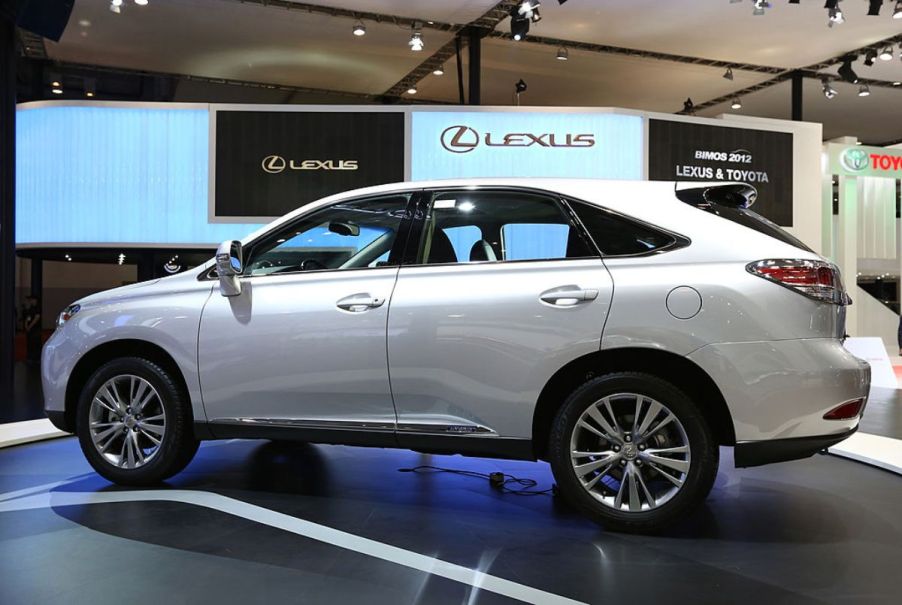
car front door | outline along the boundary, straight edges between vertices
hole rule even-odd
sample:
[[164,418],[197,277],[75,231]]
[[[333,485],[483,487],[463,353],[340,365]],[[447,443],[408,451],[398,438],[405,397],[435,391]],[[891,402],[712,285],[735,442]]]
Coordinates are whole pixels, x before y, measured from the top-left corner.
[[204,310],[200,327],[198,352],[199,370],[205,411],[214,431],[218,425],[261,426],[321,429],[382,430],[393,439],[396,417],[389,386],[386,352],[386,333],[389,302],[395,285],[403,240],[397,234],[409,224],[408,210],[411,194],[398,194],[343,202],[311,212],[246,246],[241,295],[224,298],[215,289]]
[[521,190],[478,190],[436,191],[418,218],[412,242],[419,232],[419,245],[412,263],[402,266],[390,307],[388,351],[392,390],[398,414],[398,439],[403,447],[425,447],[436,440],[425,437],[438,435],[504,437],[519,439],[531,438],[533,409],[542,388],[556,371],[575,358],[598,350],[612,295],[612,280],[596,249],[573,220],[566,208],[556,196]]

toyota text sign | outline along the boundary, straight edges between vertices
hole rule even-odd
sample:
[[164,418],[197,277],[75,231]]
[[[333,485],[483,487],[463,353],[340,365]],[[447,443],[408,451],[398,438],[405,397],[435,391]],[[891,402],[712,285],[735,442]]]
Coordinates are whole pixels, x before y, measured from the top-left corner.
[[352,189],[404,180],[404,120],[402,112],[268,111],[236,111],[219,109],[215,113],[215,197],[213,205],[214,219],[233,220],[244,217],[276,217],[323,197]]
[[417,111],[412,116],[411,177],[417,179],[452,178],[485,176],[506,177],[556,177],[642,179],[642,118],[601,112],[585,113]]

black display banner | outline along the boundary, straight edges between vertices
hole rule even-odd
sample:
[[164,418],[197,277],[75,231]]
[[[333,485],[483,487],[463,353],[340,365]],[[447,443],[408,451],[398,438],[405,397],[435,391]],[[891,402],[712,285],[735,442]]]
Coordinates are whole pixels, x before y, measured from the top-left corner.
[[213,218],[276,217],[323,197],[351,189],[404,180],[404,118],[402,112],[310,112],[217,110],[216,115]]
[[649,123],[649,180],[709,181],[737,181],[754,185],[759,194],[753,210],[782,226],[792,226],[793,210],[793,138],[791,133],[787,133],[652,119]]

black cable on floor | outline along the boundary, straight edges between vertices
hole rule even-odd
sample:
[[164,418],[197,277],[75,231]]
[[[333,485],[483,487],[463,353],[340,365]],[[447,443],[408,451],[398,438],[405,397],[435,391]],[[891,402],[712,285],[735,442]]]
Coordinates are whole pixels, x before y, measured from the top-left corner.
[[[399,472],[426,473],[448,473],[488,480],[491,486],[505,493],[524,496],[547,495],[555,493],[555,486],[542,490],[533,490],[539,484],[535,480],[527,478],[520,478],[502,472],[482,473],[475,471],[445,468],[429,465],[421,465],[416,467],[398,469]],[[508,485],[516,485],[521,486],[512,488]]]

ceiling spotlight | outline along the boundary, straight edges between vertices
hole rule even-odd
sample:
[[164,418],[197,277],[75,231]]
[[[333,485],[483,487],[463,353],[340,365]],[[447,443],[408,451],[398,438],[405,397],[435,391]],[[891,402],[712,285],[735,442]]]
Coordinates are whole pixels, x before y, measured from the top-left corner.
[[683,105],[683,113],[690,114],[694,114],[694,104],[691,98],[687,98]]
[[111,0],[110,9],[111,12],[117,13],[117,14],[121,12],[121,8],[120,8],[123,2],[123,0]]
[[732,81],[734,78],[733,72],[731,67],[727,67],[727,68],[724,74],[723,73],[723,78]]
[[765,10],[772,7],[769,1],[763,0],[755,0],[753,12],[753,16],[761,16],[765,14]]
[[84,78],[84,89],[86,97],[90,98],[95,96],[96,86],[96,80],[93,78]]
[[120,253],[117,259],[118,265],[122,265],[126,259],[126,255],[124,253]]
[[557,52],[556,59],[562,61],[567,61],[569,58],[569,53],[567,48],[560,46]]
[[896,3],[893,14],[893,19],[902,19],[902,0],[898,0]]
[[841,9],[838,7],[829,9],[828,14],[828,26],[831,27],[842,24],[845,20],[844,15]]
[[366,28],[362,21],[357,21],[354,25],[352,31],[353,35],[358,36],[364,36],[366,33]]
[[526,82],[521,78],[515,84],[515,91],[518,95],[526,91],[528,87]]
[[741,109],[742,107],[741,98],[737,97],[733,99],[731,104],[731,108],[735,110]]
[[893,83],[892,81],[892,86],[899,87],[897,86],[902,86],[902,81],[894,81]]
[[868,85],[867,84],[863,84],[859,87],[858,96],[861,97],[865,97],[870,95],[870,90]]
[[517,8],[517,13],[524,18],[529,19],[534,23],[539,21],[541,18],[538,9],[541,3],[537,0],[523,0]]
[[511,35],[514,40],[518,41],[523,39],[529,31],[530,27],[530,19],[521,15],[517,7],[515,7],[510,11],[511,21]]
[[825,78],[822,81],[822,91],[824,95],[828,100],[836,97],[838,93],[830,84],[829,80]]
[[419,52],[423,50],[424,46],[424,41],[421,32],[415,28],[408,43],[408,45],[413,52]]
[[892,60],[893,56],[893,51],[892,46],[886,46],[878,55],[881,60],[886,61]]
[[855,59],[855,57],[849,57],[844,59],[841,66],[838,71],[839,76],[844,80],[850,83],[856,84],[859,80],[859,78],[852,67],[852,63]]
[[145,6],[148,4],[148,0],[134,0],[134,3],[137,5],[141,6]]
[[869,9],[867,14],[870,16],[878,16],[883,4],[883,0],[869,0]]
[[440,65],[434,69],[432,73],[433,73],[433,75],[439,76],[444,75],[444,70],[442,65]]
[[877,52],[872,49],[866,52],[864,61],[864,65],[869,67],[873,65],[875,60],[877,56]]
[[417,94],[417,89],[415,85],[411,85],[407,90],[407,94],[413,95]]

